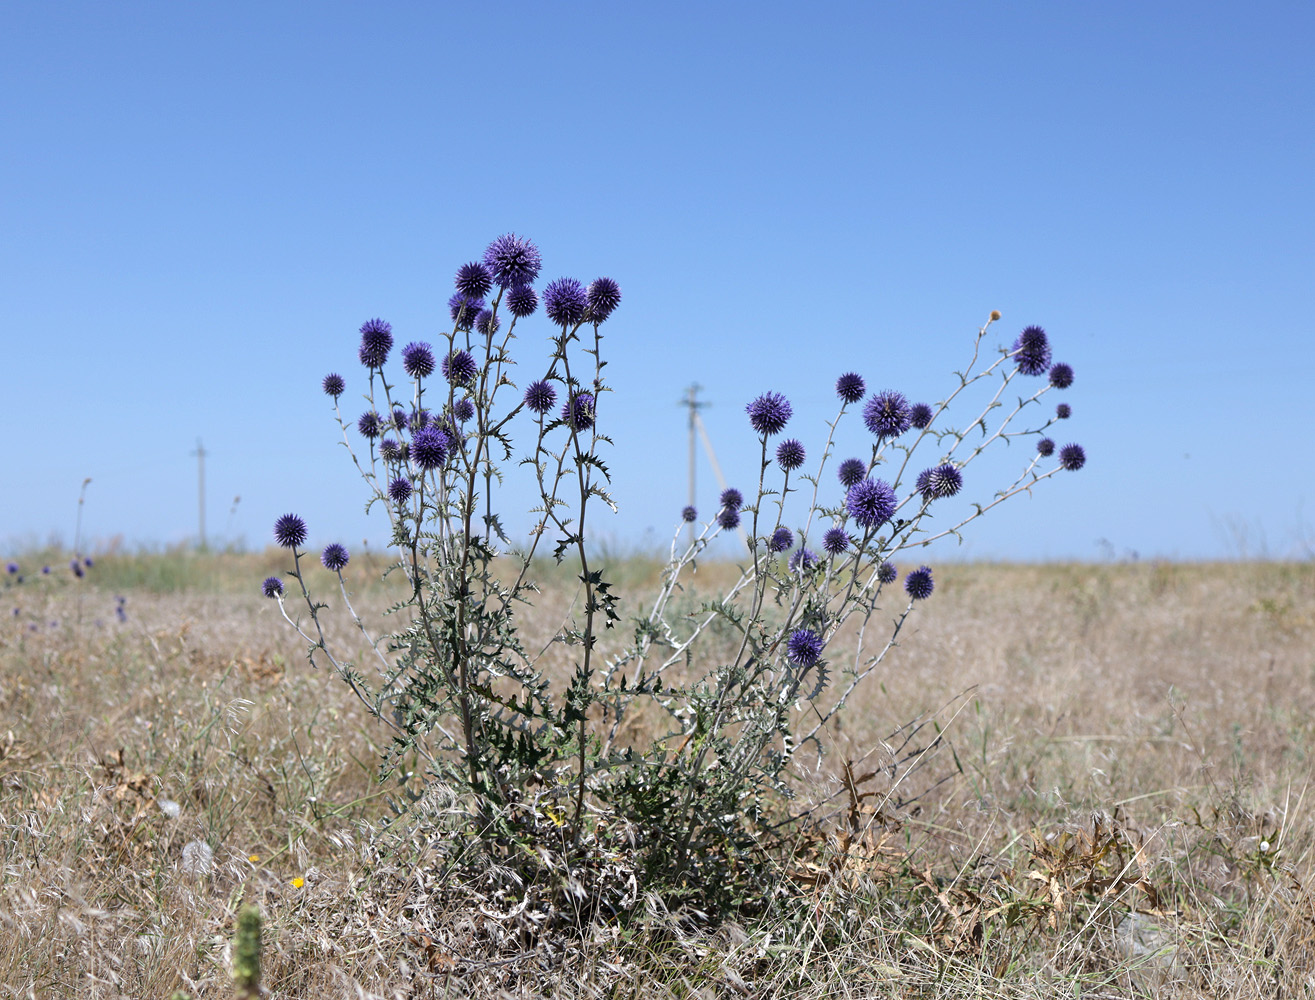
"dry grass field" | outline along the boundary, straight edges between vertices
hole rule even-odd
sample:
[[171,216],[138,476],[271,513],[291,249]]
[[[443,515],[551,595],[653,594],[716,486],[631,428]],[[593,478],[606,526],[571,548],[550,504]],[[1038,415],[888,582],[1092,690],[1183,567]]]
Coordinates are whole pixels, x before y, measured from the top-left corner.
[[[405,832],[374,836],[398,787],[375,780],[382,733],[335,676],[307,667],[303,645],[257,588],[284,560],[270,555],[103,557],[84,581],[34,574],[5,589],[0,639],[0,997],[228,997],[235,913],[250,902],[265,913],[264,988],[270,997],[1315,997],[1315,564],[939,565],[935,595],[920,606],[886,662],[827,738],[833,749],[799,790],[827,821],[800,834],[798,854],[781,873],[782,903],[753,918],[707,927],[655,907],[625,927],[587,927],[571,947],[494,956],[485,948],[487,913],[424,911],[424,861]],[[550,634],[573,594],[559,582],[523,625]],[[369,558],[354,559],[348,575],[365,605],[384,605]],[[652,587],[656,568],[636,559],[615,573],[631,598]]]

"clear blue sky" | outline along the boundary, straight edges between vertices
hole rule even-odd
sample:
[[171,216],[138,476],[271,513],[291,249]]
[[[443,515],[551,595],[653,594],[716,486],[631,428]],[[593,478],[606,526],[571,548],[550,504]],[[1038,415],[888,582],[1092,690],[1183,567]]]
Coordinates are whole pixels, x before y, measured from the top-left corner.
[[[354,4],[6,2],[0,10],[0,308],[3,312],[4,435],[0,439],[0,545],[13,551],[57,535],[71,545],[80,483],[90,475],[83,533],[102,543],[171,544],[196,536],[196,439],[205,441],[210,536],[264,546],[277,515],[296,510],[310,522],[312,545],[385,539],[383,524],[363,518],[364,491],[339,444],[319,379],[335,369],[360,388],[356,327],[374,315],[391,321],[399,342],[439,339],[454,271],[505,231],[528,235],[543,249],[543,278],[612,276],[625,298],[606,328],[613,394],[605,402],[619,515],[595,521],[622,547],[668,537],[686,497],[684,387],[696,379],[713,405],[704,416],[730,480],[747,486],[757,457],[742,406],[768,388],[793,400],[791,432],[815,450],[834,411],[833,379],[847,368],[916,399],[939,399],[989,310],[1002,310],[1001,340],[1039,323],[1077,374],[1062,438],[1084,444],[1089,464],[981,523],[961,549],[938,549],[939,558],[1227,557],[1242,551],[1308,556],[1315,541],[1315,487],[1309,448],[1315,345],[1315,5],[1291,3]],[[518,345],[527,362],[549,331],[539,316]],[[712,508],[716,484],[701,458],[700,507]],[[989,499],[987,470],[966,491]]]

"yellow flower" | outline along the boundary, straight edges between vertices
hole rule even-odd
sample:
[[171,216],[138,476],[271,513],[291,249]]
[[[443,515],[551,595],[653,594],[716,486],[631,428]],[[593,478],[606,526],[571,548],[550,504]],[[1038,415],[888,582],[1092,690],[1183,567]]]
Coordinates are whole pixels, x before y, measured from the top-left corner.
[[258,855],[253,854],[248,856],[248,861],[253,864],[258,862],[260,860]]
[[304,879],[299,877],[291,880],[292,887],[299,889],[304,886]]

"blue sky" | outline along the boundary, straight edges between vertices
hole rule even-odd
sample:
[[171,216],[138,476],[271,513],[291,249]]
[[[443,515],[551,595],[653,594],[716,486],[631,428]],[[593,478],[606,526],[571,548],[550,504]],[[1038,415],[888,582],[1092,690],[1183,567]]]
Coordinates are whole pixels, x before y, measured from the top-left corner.
[[[1315,545],[1315,483],[1309,459],[1315,267],[1315,8],[1308,3],[543,4],[8,3],[0,7],[0,300],[6,421],[0,444],[0,545],[14,551],[56,536],[71,544],[80,482],[90,476],[82,531],[100,544],[172,545],[197,535],[195,442],[205,443],[210,539],[265,545],[275,517],[296,510],[311,524],[311,544],[385,540],[339,441],[319,379],[337,369],[360,391],[356,328],[374,315],[392,322],[399,343],[440,338],[453,272],[503,232],[526,234],[543,249],[543,278],[613,276],[625,298],[604,331],[613,394],[604,401],[618,514],[594,522],[621,548],[667,539],[686,497],[684,387],[702,384],[707,427],[731,482],[751,482],[757,450],[742,407],[766,389],[785,393],[795,405],[790,431],[816,454],[835,410],[834,379],[845,369],[929,403],[943,396],[990,309],[1004,312],[994,346],[1039,323],[1078,376],[1059,438],[1083,443],[1089,463],[974,525],[963,546],[937,547],[935,558],[1021,558],[1308,556]],[[1025,457],[1025,445],[965,478],[971,499],[985,499]],[[537,363],[550,330],[542,316],[520,329],[519,356]],[[700,507],[712,508],[716,483],[700,457]],[[843,446],[866,446],[854,416]],[[524,496],[506,496],[511,523]]]

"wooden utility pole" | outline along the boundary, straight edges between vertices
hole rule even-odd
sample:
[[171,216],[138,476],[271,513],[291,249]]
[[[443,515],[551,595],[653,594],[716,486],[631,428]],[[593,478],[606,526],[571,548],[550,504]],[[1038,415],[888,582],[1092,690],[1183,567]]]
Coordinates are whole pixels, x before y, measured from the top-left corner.
[[[690,506],[696,506],[696,432],[699,426],[698,410],[710,404],[698,400],[697,395],[701,388],[697,382],[688,387],[686,397],[678,404],[688,407],[688,479],[689,489],[688,502]],[[691,544],[695,537],[695,526],[692,521],[689,526]]]
[[205,480],[204,461],[206,453],[200,438],[198,436],[197,448],[192,454],[198,458],[198,488],[199,546],[201,550],[206,550],[205,515]]

